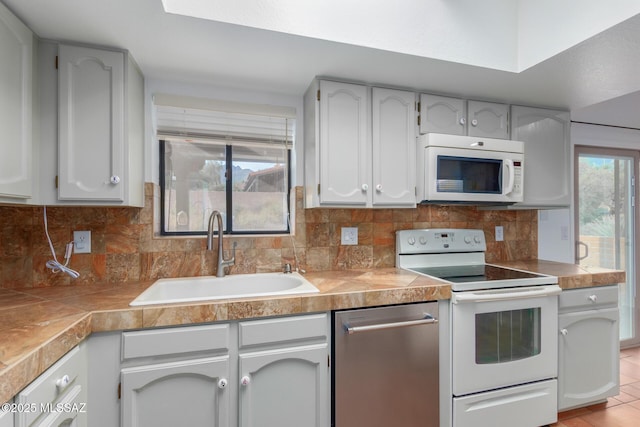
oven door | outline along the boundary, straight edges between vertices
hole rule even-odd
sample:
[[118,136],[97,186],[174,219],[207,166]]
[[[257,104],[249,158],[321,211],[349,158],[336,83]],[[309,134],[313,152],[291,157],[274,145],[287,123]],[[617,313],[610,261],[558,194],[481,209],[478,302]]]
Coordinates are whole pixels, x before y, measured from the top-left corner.
[[558,294],[562,291],[558,285],[546,285],[503,289],[463,292],[454,292],[452,296],[452,377],[453,395],[458,396],[557,377],[557,350]]

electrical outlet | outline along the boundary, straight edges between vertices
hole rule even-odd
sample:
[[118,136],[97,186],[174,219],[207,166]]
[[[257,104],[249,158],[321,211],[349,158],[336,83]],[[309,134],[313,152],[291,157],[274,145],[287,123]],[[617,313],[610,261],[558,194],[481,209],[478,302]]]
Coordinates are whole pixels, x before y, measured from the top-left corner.
[[495,240],[498,241],[503,241],[504,239],[504,237],[503,226],[496,226],[495,229]]
[[91,231],[74,231],[74,253],[91,253]]
[[341,227],[341,245],[358,245],[358,227]]

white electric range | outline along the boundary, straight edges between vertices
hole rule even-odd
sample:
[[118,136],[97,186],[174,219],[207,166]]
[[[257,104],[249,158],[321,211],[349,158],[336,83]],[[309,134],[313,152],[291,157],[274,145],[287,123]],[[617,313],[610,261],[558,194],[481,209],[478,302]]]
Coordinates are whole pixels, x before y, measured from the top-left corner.
[[555,422],[557,415],[557,298],[561,290],[557,284],[557,277],[545,275],[485,263],[486,242],[483,230],[461,229],[421,229],[398,231],[396,235],[396,266],[449,283],[452,291],[450,306],[449,347],[441,350],[450,352],[451,365],[444,385],[450,395],[451,424],[456,427],[497,427],[502,426],[537,427]]

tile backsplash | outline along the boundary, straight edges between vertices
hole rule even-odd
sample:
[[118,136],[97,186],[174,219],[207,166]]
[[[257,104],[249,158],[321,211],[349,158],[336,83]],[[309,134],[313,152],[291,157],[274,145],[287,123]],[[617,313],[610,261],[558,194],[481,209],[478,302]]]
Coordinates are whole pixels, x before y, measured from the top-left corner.
[[[157,185],[149,183],[145,186],[145,208],[75,207],[47,207],[48,228],[58,259],[62,262],[65,244],[73,239],[73,231],[90,230],[92,234],[92,254],[73,254],[69,266],[80,273],[80,278],[73,279],[61,273],[53,273],[44,265],[52,257],[45,234],[42,207],[0,206],[0,287],[9,288],[38,287],[97,283],[124,284],[167,277],[207,275],[215,274],[215,251],[206,251],[205,238],[161,237],[157,235],[158,220],[154,218],[154,205],[159,202]],[[334,270],[379,267],[395,266],[395,230],[412,228],[478,228],[484,230],[488,243],[487,258],[488,262],[521,259],[537,258],[537,211],[478,210],[474,207],[452,206],[420,206],[414,209],[303,209],[303,187],[295,187],[295,236],[224,236],[225,250],[230,249],[232,240],[237,242],[236,262],[230,273],[280,271],[286,262],[295,267],[297,259],[301,268],[307,271]],[[341,227],[358,227],[358,246],[340,246]],[[495,243],[494,230],[499,225],[504,227],[504,241]]]

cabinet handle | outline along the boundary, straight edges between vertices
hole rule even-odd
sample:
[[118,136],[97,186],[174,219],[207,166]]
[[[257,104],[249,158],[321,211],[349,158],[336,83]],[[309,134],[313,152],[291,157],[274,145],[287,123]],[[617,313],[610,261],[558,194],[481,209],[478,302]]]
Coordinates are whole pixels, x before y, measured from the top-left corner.
[[367,192],[369,187],[368,184],[363,184],[361,188],[363,189],[361,190]]
[[218,382],[218,388],[221,389],[225,389],[228,384],[228,383],[227,379],[223,378],[221,378]]
[[240,382],[242,386],[246,386],[250,384],[251,380],[249,376],[247,375],[246,375],[241,378]]
[[564,328],[560,330],[560,333],[564,336],[568,335],[568,330]]
[[113,185],[120,183],[120,177],[116,175],[112,175],[110,179],[111,184],[115,184]]
[[597,301],[597,295],[593,294],[594,295],[590,295],[588,298],[591,302],[596,303]]
[[475,127],[478,125],[478,121],[477,119],[473,119],[471,122],[471,124],[474,128]]
[[64,374],[61,378],[57,379],[55,383],[57,388],[59,392],[63,390],[69,385],[71,381],[69,376]]

